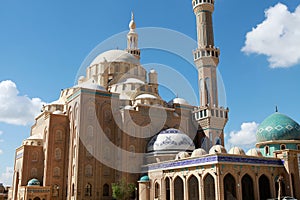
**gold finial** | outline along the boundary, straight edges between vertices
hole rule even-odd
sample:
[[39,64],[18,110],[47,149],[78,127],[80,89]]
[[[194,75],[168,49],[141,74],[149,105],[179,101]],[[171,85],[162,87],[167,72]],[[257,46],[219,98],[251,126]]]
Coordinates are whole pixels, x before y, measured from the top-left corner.
[[131,30],[132,30],[136,28],[136,25],[134,19],[134,14],[132,10],[131,15],[131,20],[129,24],[130,31]]

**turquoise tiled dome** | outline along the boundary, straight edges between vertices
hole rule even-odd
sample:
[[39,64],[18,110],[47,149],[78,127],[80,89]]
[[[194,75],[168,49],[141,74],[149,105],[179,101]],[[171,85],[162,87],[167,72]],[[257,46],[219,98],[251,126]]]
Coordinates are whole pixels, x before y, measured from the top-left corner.
[[151,179],[148,178],[150,177],[146,175],[144,177],[143,175],[140,179],[140,182],[147,182]]
[[292,119],[289,117],[283,114],[276,112],[265,119],[259,126],[256,135],[257,142],[261,142],[275,140],[300,140],[300,125]]
[[40,186],[40,184],[39,180],[38,180],[34,178],[30,180],[29,179],[27,186]]

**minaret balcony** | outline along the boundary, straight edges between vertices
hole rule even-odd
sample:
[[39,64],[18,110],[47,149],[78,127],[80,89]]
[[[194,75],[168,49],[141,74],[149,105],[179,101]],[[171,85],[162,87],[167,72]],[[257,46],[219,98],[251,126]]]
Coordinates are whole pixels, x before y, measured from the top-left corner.
[[213,57],[217,59],[219,58],[220,52],[219,48],[215,48],[215,47],[210,46],[206,48],[199,48],[193,51],[194,58],[194,62],[195,61],[204,57]]
[[200,10],[207,10],[211,12],[213,12],[214,8],[214,0],[194,0],[192,1],[193,9],[194,9],[198,7],[200,7]]
[[197,120],[199,120],[207,118],[222,118],[227,120],[228,118],[229,109],[228,108],[220,107],[200,106],[202,107],[195,108],[193,112],[194,118]]

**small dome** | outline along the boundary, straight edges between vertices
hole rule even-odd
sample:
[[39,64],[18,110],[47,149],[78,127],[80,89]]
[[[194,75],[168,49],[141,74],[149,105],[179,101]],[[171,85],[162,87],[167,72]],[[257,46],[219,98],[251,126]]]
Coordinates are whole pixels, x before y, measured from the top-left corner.
[[105,91],[107,90],[103,87],[99,85],[94,83],[85,82],[80,84],[79,84],[74,87],[78,87],[87,89],[96,90]]
[[246,154],[247,155],[249,156],[262,157],[262,154],[259,149],[254,148],[249,150],[248,150]]
[[142,94],[140,95],[139,95],[135,98],[136,100],[139,99],[156,99],[158,98],[154,95],[150,94]]
[[164,130],[162,131],[158,134],[153,137],[148,144],[147,149],[148,152],[159,151],[180,151],[178,152],[185,151],[192,151],[196,148],[192,140],[189,136],[177,129],[171,128],[170,129]]
[[40,186],[40,184],[39,180],[38,180],[34,178],[30,180],[29,179],[27,186]]
[[57,110],[53,112],[53,114],[62,115],[65,113],[61,112],[63,111]]
[[157,73],[156,70],[152,69],[151,68],[150,73]]
[[139,64],[139,60],[136,59],[133,55],[128,53],[128,52],[120,50],[109,50],[99,55],[91,62],[90,66],[101,63],[106,62],[119,62],[130,63],[138,65]]
[[32,135],[28,138],[26,139],[29,140],[42,140],[43,138],[44,137],[40,134],[35,134],[33,135]]
[[276,112],[265,119],[259,126],[256,135],[257,143],[262,142],[274,140],[300,140],[300,125],[292,119],[289,117],[283,114]]
[[148,175],[144,175],[146,176],[142,176],[139,181],[142,182],[146,182],[150,181],[150,179]]
[[245,155],[245,153],[243,149],[239,147],[232,147],[229,151],[228,153],[230,154],[239,155]]
[[207,153],[204,149],[200,148],[199,149],[195,149],[192,154],[191,157],[199,157],[207,154]]
[[175,98],[168,103],[170,104],[177,104],[186,105],[190,105],[185,99],[181,98]]
[[190,157],[189,153],[185,152],[179,152],[176,156],[175,160],[178,160]]
[[223,153],[227,153],[225,148],[221,145],[214,145],[214,147],[213,145],[209,151],[209,154],[216,154]]

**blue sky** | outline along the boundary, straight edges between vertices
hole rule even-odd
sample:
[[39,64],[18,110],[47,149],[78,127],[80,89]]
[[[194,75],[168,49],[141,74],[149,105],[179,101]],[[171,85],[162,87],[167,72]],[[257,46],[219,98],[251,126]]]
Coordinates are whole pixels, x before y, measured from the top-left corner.
[[[113,35],[127,30],[131,10],[135,12],[137,27],[157,27],[170,29],[186,35],[192,39],[196,39],[196,31],[195,20],[190,1],[152,0],[111,0],[95,1],[64,0],[40,1],[32,0],[24,1],[18,0],[12,1],[6,0],[1,2],[0,11],[0,149],[0,181],[10,185],[11,173],[14,160],[14,151],[30,133],[30,127],[33,122],[33,117],[38,111],[38,107],[45,102],[51,102],[57,99],[62,88],[71,87],[76,79],[77,72],[87,55],[100,43]],[[298,104],[300,96],[299,88],[300,84],[299,26],[300,10],[295,11],[300,1],[292,0],[277,1],[273,0],[245,0],[241,3],[235,0],[216,0],[214,19],[215,43],[221,50],[219,69],[224,82],[227,98],[227,105],[230,109],[230,119],[225,130],[229,147],[239,143],[246,149],[252,144],[257,126],[262,120],[275,111],[275,105],[279,106],[279,111],[288,115],[299,122],[300,118],[300,108]],[[161,51],[143,50],[142,64],[157,63],[173,67],[185,75],[196,90],[197,75],[190,68],[189,63],[169,53]],[[123,48],[126,41],[124,37],[124,43],[117,47]],[[184,45],[177,41],[171,41],[175,44]],[[242,143],[249,140],[251,144]],[[192,56],[192,49],[188,52]],[[180,96],[186,95],[180,92]]]

